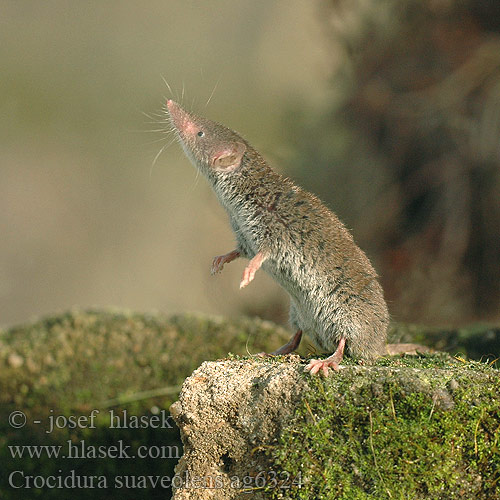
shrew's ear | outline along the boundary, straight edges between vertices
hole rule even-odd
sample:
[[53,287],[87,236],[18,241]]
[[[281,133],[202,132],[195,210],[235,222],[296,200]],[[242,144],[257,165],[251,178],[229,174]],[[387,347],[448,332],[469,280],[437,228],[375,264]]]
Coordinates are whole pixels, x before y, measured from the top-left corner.
[[234,170],[240,166],[242,158],[246,150],[246,145],[240,142],[236,142],[229,147],[225,148],[214,156],[212,163],[215,169],[224,171],[228,172]]

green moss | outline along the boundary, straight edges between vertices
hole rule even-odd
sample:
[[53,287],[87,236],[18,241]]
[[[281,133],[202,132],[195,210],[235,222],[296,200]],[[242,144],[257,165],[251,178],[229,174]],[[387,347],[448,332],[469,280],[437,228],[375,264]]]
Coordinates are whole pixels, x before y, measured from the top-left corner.
[[393,365],[389,368],[380,366],[395,360],[382,361],[364,374],[355,368],[346,368],[328,379],[307,377],[312,389],[300,408],[293,423],[283,432],[280,442],[270,453],[277,469],[294,478],[300,477],[302,486],[284,492],[278,488],[269,488],[271,498],[324,499],[426,499],[473,498],[500,499],[500,381],[498,372],[487,365],[467,364],[452,359],[445,361],[436,355],[402,361],[409,364],[404,372]]
[[[19,491],[9,487],[8,476],[12,471],[21,470],[27,475],[64,476],[74,469],[81,475],[104,475],[111,483],[117,475],[147,475],[172,476],[176,458],[162,459],[79,459],[49,458],[43,454],[40,458],[14,458],[8,446],[60,446],[66,451],[68,441],[96,446],[112,446],[121,442],[130,446],[133,454],[139,445],[146,447],[177,446],[182,454],[182,447],[177,428],[110,428],[110,410],[121,416],[124,409],[132,416],[150,418],[162,411],[168,413],[169,406],[176,399],[183,380],[205,360],[221,358],[231,351],[245,354],[247,347],[257,352],[276,348],[289,335],[284,330],[262,320],[245,318],[232,320],[193,314],[171,316],[129,313],[121,311],[73,311],[0,332],[0,460],[2,467],[0,486],[2,497],[8,500],[19,498]],[[65,428],[46,433],[49,416],[75,417],[89,415],[94,408],[100,411],[94,428]],[[23,498],[43,498],[47,500],[66,499],[69,491],[74,500],[89,498],[88,489],[23,489]],[[168,498],[171,490],[159,488],[138,489],[110,488],[101,494],[108,498],[132,499],[145,495],[149,498]],[[20,429],[13,429],[7,422],[12,411],[21,411],[27,416],[27,425]]]
[[[0,332],[0,459],[4,471],[18,470],[37,475],[65,474],[72,468],[85,475],[172,475],[176,459],[100,460],[13,459],[8,449],[10,445],[61,445],[68,441],[106,446],[122,441],[135,449],[139,446],[182,446],[176,429],[109,429],[109,410],[147,417],[164,410],[175,400],[182,381],[205,360],[227,357],[231,359],[246,359],[249,352],[272,351],[288,339],[290,333],[266,321],[244,318],[231,320],[194,314],[171,316],[110,311],[73,311]],[[495,498],[500,465],[498,457],[499,441],[498,372],[487,364],[439,353],[430,355],[382,357],[372,367],[347,357],[344,369],[327,379],[303,375],[312,385],[311,395],[299,409],[295,421],[283,434],[281,446],[273,448],[276,469],[289,473],[290,482],[299,473],[304,486],[290,490],[270,489],[270,496],[289,498],[450,498],[461,495],[465,498]],[[47,435],[44,427],[32,424],[36,418],[46,422],[47,415],[87,415],[94,407],[101,410],[95,429],[61,429]],[[67,496],[67,489],[29,490],[26,497],[58,500]],[[13,429],[7,425],[8,414],[19,409],[27,415],[28,423],[23,429]],[[109,489],[103,494],[108,498],[137,498],[138,489]],[[3,474],[0,483],[3,499],[17,499],[18,492],[6,484],[8,474]],[[170,490],[151,488],[139,491],[151,498],[168,498]],[[299,362],[297,357],[262,358],[263,363]],[[87,490],[70,490],[74,500],[88,497]]]
[[186,377],[205,360],[219,358],[231,351],[245,354],[247,345],[256,352],[272,349],[287,337],[287,332],[272,324],[258,319],[242,318],[233,320],[194,314],[168,316],[110,311],[72,311],[27,325],[0,331],[0,401],[6,402],[10,400],[31,407],[39,406],[43,402],[72,410],[98,404],[106,400],[156,387],[179,386]]

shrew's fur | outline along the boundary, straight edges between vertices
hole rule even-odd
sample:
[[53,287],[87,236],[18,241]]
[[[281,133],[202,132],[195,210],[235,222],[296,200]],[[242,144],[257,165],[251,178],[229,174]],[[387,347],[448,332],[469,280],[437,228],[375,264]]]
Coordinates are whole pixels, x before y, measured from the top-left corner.
[[278,282],[290,295],[290,320],[292,325],[308,334],[321,349],[332,353],[342,336],[350,354],[365,359],[372,359],[384,353],[389,316],[385,300],[375,271],[366,255],[355,243],[351,234],[336,216],[317,197],[295,185],[291,180],[275,172],[252,146],[238,134],[219,124],[187,112],[169,100],[169,110],[172,122],[187,155],[199,170],[205,175],[228,214],[237,242],[237,250],[241,256],[251,259],[260,251],[266,258],[261,267]]

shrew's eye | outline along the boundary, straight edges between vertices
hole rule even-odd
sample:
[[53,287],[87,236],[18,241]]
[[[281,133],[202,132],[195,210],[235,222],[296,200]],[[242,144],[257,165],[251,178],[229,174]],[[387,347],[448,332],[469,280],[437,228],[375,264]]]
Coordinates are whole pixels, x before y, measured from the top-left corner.
[[205,135],[204,132],[200,130],[197,134],[199,137],[203,137]]

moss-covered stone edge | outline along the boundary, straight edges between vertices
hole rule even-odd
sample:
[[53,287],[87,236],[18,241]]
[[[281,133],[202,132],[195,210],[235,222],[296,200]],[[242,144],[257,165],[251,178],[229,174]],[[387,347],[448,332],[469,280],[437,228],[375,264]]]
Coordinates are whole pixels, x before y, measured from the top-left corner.
[[[10,472],[21,470],[25,475],[66,477],[73,469],[81,476],[107,477],[109,485],[119,475],[149,475],[172,476],[178,456],[165,459],[62,458],[49,457],[43,452],[39,458],[13,457],[9,446],[63,447],[65,451],[69,440],[78,447],[84,441],[88,452],[92,446],[104,450],[121,442],[134,455],[140,445],[150,450],[153,446],[183,453],[178,428],[138,428],[110,429],[110,412],[149,419],[156,414],[167,413],[171,403],[176,399],[182,383],[204,360],[225,356],[228,351],[245,352],[247,347],[257,351],[273,349],[287,338],[288,333],[271,323],[255,318],[226,318],[195,313],[168,315],[153,313],[141,313],[110,308],[85,310],[77,309],[49,316],[7,329],[0,329],[0,462],[2,466],[0,489],[5,500],[18,499],[21,492],[25,498],[43,498],[47,500],[66,499],[69,491],[74,500],[88,498],[89,491],[97,492],[102,490],[45,488],[41,489],[14,489],[7,483]],[[93,409],[99,409],[94,428],[65,428],[46,433],[48,416],[75,417],[90,415]],[[142,494],[147,494],[148,498],[170,498],[170,489],[148,487],[144,489],[105,489],[106,498],[133,499]],[[23,428],[15,429],[7,421],[13,411],[23,411],[28,422]],[[42,425],[33,424],[35,420],[42,420]],[[23,479],[17,474],[16,482]]]
[[433,368],[433,355],[407,359],[409,365],[403,373],[398,367],[376,366],[364,373],[354,366],[326,379],[306,376],[310,388],[291,423],[284,429],[278,443],[268,449],[271,468],[281,474],[283,488],[274,482],[266,488],[269,498],[310,499],[426,499],[473,498],[500,499],[500,373],[487,364],[462,362],[450,358],[448,367],[441,357]]

